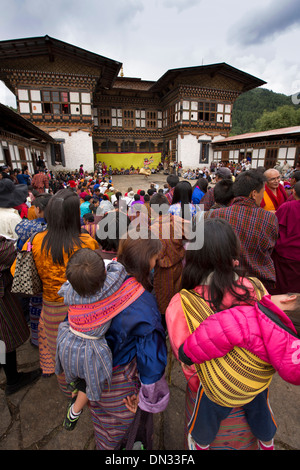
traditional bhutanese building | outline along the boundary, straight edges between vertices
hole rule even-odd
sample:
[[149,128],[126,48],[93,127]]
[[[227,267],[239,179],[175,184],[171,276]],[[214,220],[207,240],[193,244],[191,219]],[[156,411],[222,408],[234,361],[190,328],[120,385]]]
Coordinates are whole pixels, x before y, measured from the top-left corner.
[[282,165],[285,162],[293,168],[300,164],[300,126],[295,126],[286,128],[274,129],[261,132],[250,133],[233,136],[223,139],[213,143],[213,155],[214,161],[232,162],[237,163],[245,159],[251,162],[252,168],[263,167],[267,169],[272,168],[278,163]]
[[12,169],[21,169],[27,166],[30,173],[33,174],[37,167],[36,163],[40,156],[46,155],[50,151],[51,145],[55,144],[54,140],[51,136],[11,109],[0,103],[0,166],[7,165]]
[[181,161],[184,167],[196,168],[211,161],[214,157],[212,142],[228,137],[232,124],[232,109],[234,101],[242,93],[264,84],[265,82],[225,63],[182,68],[169,70],[155,82],[123,76],[121,63],[50,37],[39,37],[0,41],[0,78],[15,95],[19,114],[55,139],[50,150],[44,155],[49,169],[77,169],[82,163],[85,170],[93,170],[95,161],[99,160],[118,168],[142,167],[146,159],[155,166],[162,156],[171,161]]

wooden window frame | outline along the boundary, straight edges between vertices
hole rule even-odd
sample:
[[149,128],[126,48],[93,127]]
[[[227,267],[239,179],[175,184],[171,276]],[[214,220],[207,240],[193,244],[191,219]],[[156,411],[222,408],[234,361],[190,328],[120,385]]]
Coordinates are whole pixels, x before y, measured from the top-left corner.
[[[70,95],[68,91],[50,90],[41,90],[41,97],[42,109],[44,114],[52,114],[56,116],[71,115],[70,99]],[[50,99],[45,99],[47,93]],[[63,99],[65,94],[67,99]]]
[[214,101],[199,101],[198,104],[198,110],[193,112],[198,112],[198,117],[197,121],[200,122],[209,122],[216,123],[217,121],[217,103]]
[[123,128],[126,129],[135,129],[136,125],[135,120],[135,109],[124,109],[122,110],[123,124]]
[[272,168],[275,166],[278,159],[278,152],[279,148],[277,147],[271,147],[266,149],[264,161],[264,167],[267,169]]

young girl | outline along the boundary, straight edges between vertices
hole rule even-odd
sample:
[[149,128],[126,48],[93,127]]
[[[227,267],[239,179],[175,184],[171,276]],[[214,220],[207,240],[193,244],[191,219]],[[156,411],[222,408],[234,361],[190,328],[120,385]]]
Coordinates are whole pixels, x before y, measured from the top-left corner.
[[192,217],[196,215],[197,211],[197,207],[192,203],[192,188],[191,184],[187,181],[180,181],[175,187],[171,205],[169,211],[171,214],[180,216],[184,219],[191,220]]
[[[245,305],[254,305],[265,293],[265,289],[257,279],[248,279],[239,268],[240,245],[238,239],[229,223],[222,219],[206,219],[204,223],[204,246],[198,250],[187,250],[182,277],[182,290],[172,298],[166,312],[166,319],[171,346],[177,358],[180,346],[201,323],[211,314],[234,306]],[[233,354],[205,363],[198,368],[194,366],[184,367],[183,371],[188,381],[186,405],[186,447],[189,433],[192,411],[195,406],[197,391],[211,399],[212,390],[218,389],[218,398],[223,406],[227,406],[231,409],[229,415],[223,419],[215,440],[211,441],[211,435],[205,435],[211,428],[209,415],[210,405],[208,401],[203,404],[209,422],[201,430],[212,449],[257,449],[257,440],[254,436],[245,418],[245,413],[241,407],[245,404],[254,390],[261,392],[266,391],[275,371],[273,367],[259,359],[255,355],[240,348],[236,348]],[[268,432],[261,436],[264,441],[272,440],[276,430],[273,421],[273,417],[269,409],[266,395],[260,394],[268,426]],[[228,404],[230,396],[229,391],[237,388],[242,395],[240,400],[232,400]],[[233,368],[235,375],[234,380],[226,373],[229,367]],[[259,372],[263,380],[255,380],[254,370]],[[243,377],[247,377],[247,386],[240,389]],[[234,421],[234,432],[232,427]]]
[[[103,300],[111,295],[120,288],[126,278],[126,272],[123,266],[115,261],[108,264],[106,272],[103,259],[97,252],[84,247],[73,254],[68,263],[66,271],[67,280],[58,293],[64,297],[65,304],[69,305],[68,320],[60,324],[58,330],[55,374],[65,373],[66,380],[75,395],[69,404],[63,426],[68,430],[73,430],[84,406],[90,400],[99,400],[106,381],[110,384],[112,372],[112,361],[111,352],[104,337],[110,325],[112,316],[117,312],[101,311]],[[74,385],[79,392],[76,396]]]
[[[241,306],[222,311],[208,317],[183,344],[179,350],[179,357],[182,362],[189,365],[195,363],[199,364],[225,355],[237,347],[245,348],[267,363],[271,364],[284,380],[295,385],[300,385],[299,351],[300,345],[299,335],[300,331],[300,294],[286,294],[271,296],[267,295],[253,306]],[[211,434],[217,433],[219,420],[230,413],[230,408],[218,405],[218,400],[209,400],[210,404],[209,413],[205,412],[202,405],[202,398],[199,397],[198,406],[195,406],[194,414],[190,428],[191,440],[196,441],[195,445],[196,449],[207,446],[207,442],[198,442],[197,436],[201,436],[201,427],[205,422],[207,426],[213,422]],[[247,419],[254,432],[260,434],[264,428],[264,416],[257,393],[253,390],[254,398],[244,407],[247,412]],[[263,449],[273,449],[273,442],[260,444]],[[258,381],[263,379],[257,376]]]

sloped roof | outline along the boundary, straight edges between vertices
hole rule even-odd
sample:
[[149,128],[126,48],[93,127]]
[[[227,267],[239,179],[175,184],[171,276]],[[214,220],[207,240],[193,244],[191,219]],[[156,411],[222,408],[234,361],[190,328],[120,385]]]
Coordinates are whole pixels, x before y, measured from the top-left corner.
[[143,80],[141,78],[125,77],[117,77],[117,78],[114,83],[113,88],[127,89],[134,90],[144,91],[148,91],[155,82],[151,81]]
[[49,61],[53,61],[56,55],[71,57],[82,63],[87,65],[99,67],[99,77],[101,72],[100,82],[102,86],[110,89],[121,68],[122,64],[116,61],[86,50],[46,35],[41,37],[35,37],[2,41],[0,41],[0,70],[1,68],[1,59],[16,59],[42,55],[46,55],[49,57]]
[[55,141],[51,136],[36,126],[16,112],[8,107],[0,103],[0,130],[6,131],[16,135],[21,136],[27,139],[36,139],[41,142],[47,142],[54,143]]
[[291,135],[300,134],[300,126],[291,127],[275,129],[259,132],[247,133],[228,137],[214,142],[215,145],[227,143],[232,143],[240,141],[256,140],[272,138],[273,137],[277,138],[281,136],[286,136]]
[[218,73],[238,81],[243,84],[243,93],[257,87],[264,85],[266,82],[249,74],[244,72],[229,65],[225,63],[218,63],[215,64],[191,67],[184,68],[170,69],[151,87],[150,91],[160,91],[164,89],[169,83],[173,81],[180,76],[189,75],[199,75],[208,73],[213,75]]

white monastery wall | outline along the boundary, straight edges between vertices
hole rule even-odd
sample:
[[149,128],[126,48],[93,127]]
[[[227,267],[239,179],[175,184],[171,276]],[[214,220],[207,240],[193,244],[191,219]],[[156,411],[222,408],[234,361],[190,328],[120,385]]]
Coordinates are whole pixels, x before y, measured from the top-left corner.
[[78,169],[82,163],[84,170],[89,172],[94,171],[93,143],[92,136],[89,132],[81,131],[68,133],[60,130],[49,133],[55,139],[60,139],[64,140],[63,146],[65,157],[65,166],[59,165],[51,166],[51,158],[48,157],[48,168],[54,170],[73,170]]

